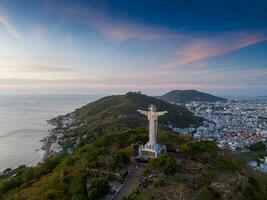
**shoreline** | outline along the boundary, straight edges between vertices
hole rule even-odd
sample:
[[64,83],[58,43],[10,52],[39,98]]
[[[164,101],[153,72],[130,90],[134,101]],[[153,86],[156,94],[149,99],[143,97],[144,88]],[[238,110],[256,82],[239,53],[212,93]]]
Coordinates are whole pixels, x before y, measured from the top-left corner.
[[52,140],[50,135],[47,136],[43,139],[40,141],[44,144],[43,145],[41,149],[45,152],[43,157],[42,160],[44,161],[49,158],[52,154],[51,149]]
[[47,121],[48,125],[49,124],[54,127],[48,130],[48,135],[41,140],[41,141],[43,144],[41,149],[45,152],[43,157],[42,160],[43,161],[47,160],[49,158],[53,155],[54,152],[52,148],[52,144],[58,141],[56,139],[59,131],[57,131],[60,127],[60,123],[61,125],[59,118],[62,116],[58,116],[58,117],[48,120]]
[[[34,167],[43,162],[50,157],[55,154],[64,152],[61,146],[64,146],[64,133],[67,131],[74,119],[74,115],[72,113],[78,108],[100,97],[96,95],[79,95],[82,97],[68,98],[60,99],[60,101],[50,101],[50,95],[48,95],[49,99],[45,98],[37,96],[33,98],[21,99],[24,101],[17,103],[17,99],[12,106],[1,110],[8,113],[12,111],[8,117],[12,117],[9,121],[15,125],[6,124],[11,127],[10,130],[13,131],[13,125],[15,128],[16,122],[13,116],[13,110],[18,108],[24,111],[25,110],[30,109],[31,118],[21,121],[26,125],[19,126],[18,130],[23,129],[24,132],[20,135],[23,137],[23,141],[20,141],[21,138],[11,137],[12,141],[10,147],[12,151],[10,151],[11,158],[10,160],[4,152],[9,149],[4,145],[9,143],[3,143],[3,160],[1,160],[0,176],[9,172],[21,166]],[[47,108],[47,112],[39,112],[36,106],[37,105],[45,105]],[[32,134],[29,132],[33,126],[29,123],[34,122],[34,136],[28,135],[25,138],[22,134]],[[24,145],[24,141],[29,141],[29,145]],[[68,106],[61,106],[62,102]],[[14,146],[18,142],[19,147]],[[25,156],[24,154],[24,146],[26,150]],[[6,137],[10,137],[8,133]]]
[[53,155],[62,153],[63,151],[63,145],[62,147],[63,142],[63,138],[65,133],[68,129],[70,127],[74,124],[76,123],[76,118],[74,114],[75,113],[69,113],[65,115],[60,115],[52,119],[48,120],[47,119],[47,123],[53,126],[53,128],[49,130],[49,135],[42,139],[43,144],[42,148],[45,152],[44,156],[43,157],[43,161],[44,161],[49,158]]
[[63,116],[61,115],[49,120],[47,120],[47,123],[52,126],[47,130],[48,134],[40,140],[39,140],[41,143],[41,147],[40,147],[34,150],[37,151],[43,151],[42,155],[40,155],[40,160],[36,165],[31,166],[27,166],[24,164],[19,165],[15,167],[8,167],[1,170],[0,171],[0,179],[10,177],[14,175],[19,171],[27,167],[34,167],[39,164],[38,163],[43,162],[52,156],[52,155],[60,153],[64,150],[63,149],[58,143],[58,137],[59,135],[64,133],[66,129],[67,128],[63,128],[62,124],[64,123],[64,119],[68,116],[73,116],[69,114]]
[[[45,136],[41,139],[39,139],[39,142],[41,142],[40,147],[33,149],[36,152],[41,152],[40,154],[39,161],[34,164],[30,165],[24,164],[19,164],[15,166],[7,166],[7,167],[0,170],[0,179],[2,178],[6,178],[14,175],[19,171],[27,167],[34,167],[39,164],[39,163],[44,161],[50,157],[52,155],[51,146],[53,142],[53,132],[52,134],[54,128],[49,128],[47,131],[47,135]],[[54,126],[53,124],[49,123],[47,123],[53,126]]]

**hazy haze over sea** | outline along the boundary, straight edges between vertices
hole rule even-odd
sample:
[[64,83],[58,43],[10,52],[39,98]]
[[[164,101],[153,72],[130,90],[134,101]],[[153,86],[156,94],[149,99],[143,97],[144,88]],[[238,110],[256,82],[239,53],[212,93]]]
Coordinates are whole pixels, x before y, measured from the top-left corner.
[[[99,98],[101,96],[82,96],[74,95],[76,96],[64,95],[65,96],[46,95],[34,96],[10,95],[8,96],[0,96],[0,172],[9,167],[13,168],[23,164],[29,165],[34,165],[42,160],[43,152],[40,148],[42,147],[41,139],[47,135],[51,126],[47,124],[46,120],[53,118],[61,114],[65,114],[74,110],[79,107]],[[36,149],[40,149],[37,152]]]

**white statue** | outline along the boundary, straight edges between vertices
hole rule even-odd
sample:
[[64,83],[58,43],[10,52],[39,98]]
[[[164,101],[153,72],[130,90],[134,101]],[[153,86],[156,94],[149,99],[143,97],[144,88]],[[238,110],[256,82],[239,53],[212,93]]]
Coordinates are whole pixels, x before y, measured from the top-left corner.
[[165,111],[159,112],[158,113],[155,105],[149,105],[148,109],[149,111],[138,110],[141,114],[146,115],[149,121],[149,142],[147,144],[148,147],[152,148],[157,144],[156,139],[157,141],[157,125],[158,117],[163,115],[169,112]]

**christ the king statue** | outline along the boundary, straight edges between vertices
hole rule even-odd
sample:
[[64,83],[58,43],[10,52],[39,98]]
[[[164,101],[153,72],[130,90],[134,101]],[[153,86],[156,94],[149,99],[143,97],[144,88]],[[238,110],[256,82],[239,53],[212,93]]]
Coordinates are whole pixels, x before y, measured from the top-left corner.
[[[151,156],[146,156],[149,157],[158,157],[159,154],[163,152],[161,151],[166,151],[166,149],[165,145],[159,145],[157,142],[157,127],[158,117],[167,113],[169,112],[165,111],[157,112],[156,106],[154,105],[149,105],[148,109],[149,111],[138,110],[138,112],[144,115],[146,115],[149,121],[149,141],[146,145],[141,147],[141,149],[139,149],[139,154],[143,154],[139,156],[149,155],[153,155]],[[154,152],[154,156],[153,154]]]

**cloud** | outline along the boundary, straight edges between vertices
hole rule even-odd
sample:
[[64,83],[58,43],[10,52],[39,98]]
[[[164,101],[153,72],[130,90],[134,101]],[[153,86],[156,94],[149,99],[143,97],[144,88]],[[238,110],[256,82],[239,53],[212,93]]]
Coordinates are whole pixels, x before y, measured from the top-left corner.
[[158,41],[176,38],[184,36],[176,33],[175,34],[169,31],[167,27],[161,26],[157,26],[147,25],[135,22],[123,17],[117,18],[114,14],[106,10],[93,8],[89,6],[85,8],[80,6],[76,4],[71,5],[73,6],[65,5],[61,5],[61,10],[63,15],[67,17],[70,20],[76,20],[82,24],[87,26],[97,31],[103,36],[108,39],[114,42],[121,42],[126,40],[137,39],[145,41]]
[[57,57],[41,56],[37,57],[29,56],[24,57],[18,56],[0,56],[0,73],[6,73],[4,72],[15,73],[34,73],[55,72],[64,72],[73,71],[73,69],[69,67],[64,67],[64,65],[66,65],[71,62],[74,64],[80,61],[80,60],[71,59],[66,57]]
[[0,16],[0,24],[2,24],[2,25],[8,33],[12,35],[12,36],[18,40],[22,40],[23,39],[22,35],[18,32],[16,30],[13,26],[11,26],[9,22],[2,16]]
[[86,65],[86,60],[71,58],[67,57],[35,56],[0,56],[0,79],[13,78],[17,78],[30,79],[34,78],[39,79],[56,79],[62,77],[71,78],[79,78],[86,75],[86,71],[79,66]]
[[188,40],[185,44],[178,47],[169,60],[159,66],[161,68],[173,68],[178,67],[195,62],[202,61],[215,57],[224,55],[245,47],[267,40],[267,34],[261,34],[250,32],[251,33],[243,32],[232,32],[230,33],[221,33],[214,37],[210,36],[210,38],[192,38]]
[[87,21],[86,24],[93,27],[98,31],[104,36],[109,39],[116,42],[121,42],[126,40],[135,39],[146,41],[157,41],[168,40],[176,38],[182,37],[182,35],[174,34],[169,32],[166,28],[162,27],[144,26],[144,25],[128,22],[113,22],[101,20],[97,20],[99,21]]
[[176,49],[177,54],[173,56],[170,60],[163,64],[162,67],[169,67],[178,66],[212,57],[219,56],[233,51],[237,49],[245,47],[267,39],[267,35],[262,35],[257,33],[243,32],[239,32],[219,33],[211,38],[202,37],[197,32],[193,35],[181,29],[172,30],[165,26],[140,23],[132,20],[123,12],[119,17],[117,13],[111,13],[109,9],[98,8],[90,6],[82,7],[81,5],[73,3],[75,4],[60,4],[59,9],[64,19],[67,19],[71,21],[75,21],[90,28],[91,29],[96,31],[101,34],[105,38],[114,42],[122,42],[128,40],[154,41],[170,41],[172,44],[177,43],[186,44]]
[[125,17],[118,18],[113,14],[106,10],[101,10],[88,7],[84,9],[78,6],[66,7],[64,13],[72,19],[77,19],[80,23],[85,25],[94,30],[95,30],[107,39],[114,42],[121,42],[129,40],[138,40],[152,42],[164,41],[166,46],[170,46],[177,43],[177,48],[170,53],[166,53],[167,57],[165,62],[157,66],[160,68],[175,68],[192,63],[197,62],[203,66],[205,66],[205,60],[215,57],[224,55],[260,42],[267,40],[267,35],[266,30],[261,32],[240,31],[226,32],[209,33],[205,35],[196,32],[192,34],[182,30],[171,30],[167,27],[153,25],[140,23],[130,20]]
[[44,73],[57,72],[64,72],[73,71],[73,70],[68,68],[62,67],[57,67],[41,66],[39,63],[38,65],[30,66],[19,66],[21,67],[15,66],[1,66],[0,72],[4,72],[19,73]]
[[134,83],[115,81],[110,82],[110,80],[69,80],[65,79],[59,80],[49,80],[27,79],[28,80],[22,79],[0,79],[0,88],[5,89],[25,89],[29,90],[36,89],[70,89],[70,91],[76,89],[80,90],[85,89],[91,89],[111,90],[115,89],[130,90],[158,89],[168,89],[166,90],[175,89],[230,89],[228,90],[247,88],[253,88],[262,87],[266,88],[266,84],[264,83],[247,84],[247,83],[215,83],[209,82],[211,83],[206,83],[201,81],[187,82],[166,82],[148,83],[136,82]]
[[[219,68],[215,69],[200,69],[192,71],[188,70],[185,68],[181,68],[181,70],[170,73],[164,73],[161,71],[137,70],[122,70],[121,72],[115,73],[111,76],[94,79],[68,79],[64,76],[58,77],[58,79],[51,79],[47,76],[24,79],[0,79],[0,93],[35,93],[64,94],[89,94],[117,93],[126,92],[130,90],[137,91],[154,91],[156,95],[160,91],[165,91],[173,89],[195,89],[207,91],[224,91],[259,90],[266,91],[267,87],[267,81],[266,79],[267,69],[258,68],[252,69],[223,69]],[[130,71],[131,76],[128,75]]]

